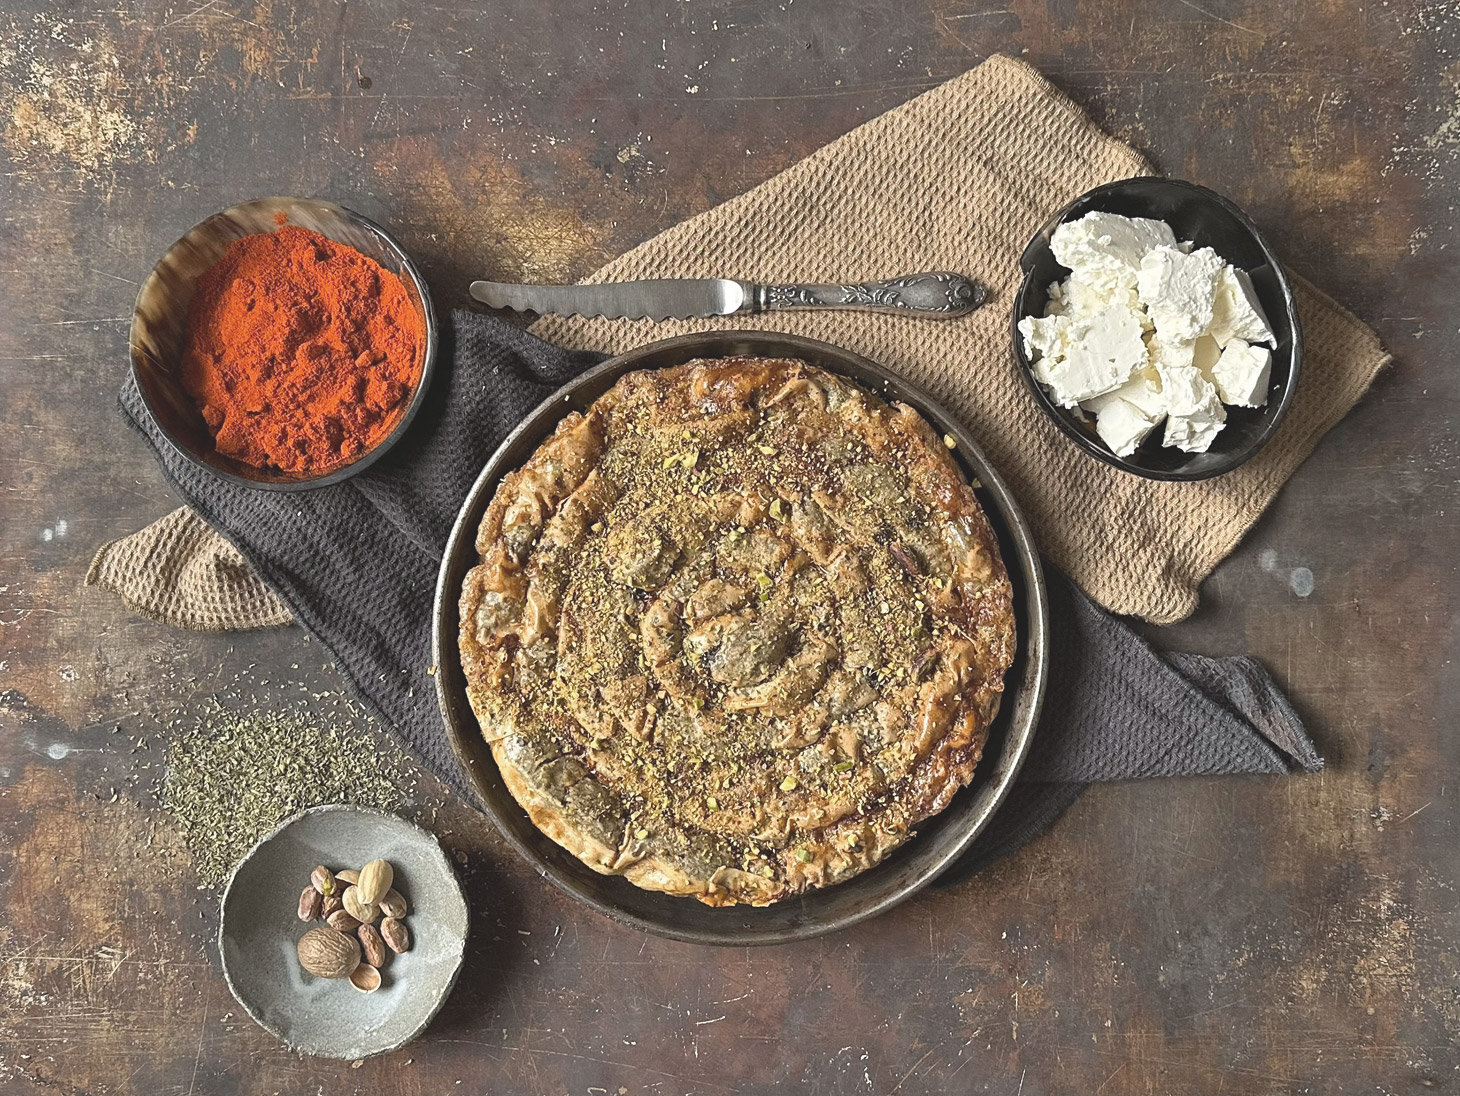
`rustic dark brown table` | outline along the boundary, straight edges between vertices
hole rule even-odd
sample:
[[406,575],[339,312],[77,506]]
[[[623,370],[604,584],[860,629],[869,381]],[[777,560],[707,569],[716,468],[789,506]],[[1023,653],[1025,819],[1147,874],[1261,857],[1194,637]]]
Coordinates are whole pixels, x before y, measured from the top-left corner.
[[[838,2],[623,4],[530,0],[474,4],[201,0],[104,5],[10,1],[0,15],[0,1092],[66,1093],[825,1093],[1399,1093],[1460,1088],[1460,870],[1456,564],[1460,549],[1460,289],[1453,224],[1460,159],[1460,7],[1448,0],[1346,0],[1289,6],[1251,0]],[[1363,404],[1327,438],[1245,542],[1206,584],[1199,613],[1157,642],[1262,657],[1291,692],[1330,762],[1316,778],[1188,780],[1097,788],[1037,844],[962,887],[925,895],[875,922],[818,942],[758,951],[714,951],[649,939],[574,906],[519,864],[483,822],[423,775],[416,806],[461,859],[479,918],[462,984],[426,1037],[403,1052],[356,1064],[296,1059],[243,1016],[217,972],[214,895],[199,889],[178,836],[149,793],[162,759],[162,718],[191,718],[219,691],[262,707],[339,693],[341,681],[298,628],[230,635],[185,634],[144,621],[80,582],[93,549],[177,504],[114,408],[135,285],[164,246],[191,223],[235,199],[271,194],[330,195],[390,224],[422,262],[444,306],[463,304],[467,278],[572,279],[649,235],[767,177],[852,126],[998,52],[1023,55],[1168,172],[1211,184],[1245,204],[1299,271],[1378,328],[1397,360]]]

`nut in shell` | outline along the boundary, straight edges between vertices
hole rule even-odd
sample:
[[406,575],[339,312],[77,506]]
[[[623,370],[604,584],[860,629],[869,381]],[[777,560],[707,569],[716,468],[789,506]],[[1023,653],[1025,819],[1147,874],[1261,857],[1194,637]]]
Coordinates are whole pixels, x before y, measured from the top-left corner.
[[356,885],[363,901],[372,904],[378,903],[390,891],[393,881],[393,869],[389,862],[382,859],[377,859],[369,862],[362,868]]
[[311,874],[311,884],[321,895],[327,897],[333,894],[336,889],[335,877],[326,866],[321,865],[316,867]]
[[380,971],[368,963],[360,963],[349,976],[351,984],[358,990],[365,993],[372,993],[380,987],[382,979]]
[[336,880],[342,882],[347,885],[352,885],[357,883],[359,878],[359,872],[352,869],[345,869],[334,873]]
[[345,933],[354,933],[360,926],[360,922],[345,910],[341,908],[334,911],[325,918],[329,926],[337,931]]
[[319,917],[321,912],[322,896],[312,885],[304,888],[299,899],[298,912],[299,921],[307,922],[312,921]]
[[347,887],[343,893],[342,898],[344,909],[359,922],[365,924],[373,923],[378,916],[378,907],[372,902],[366,902],[360,892],[358,885]]
[[406,916],[408,909],[408,905],[403,895],[398,890],[392,889],[379,901],[379,907],[382,915],[399,919]]
[[386,944],[393,951],[399,954],[409,950],[411,943],[409,931],[403,922],[393,917],[387,917],[381,922],[379,933]]
[[297,954],[301,965],[307,972],[323,978],[347,978],[360,963],[361,951],[359,944],[355,938],[330,928],[317,928],[308,932],[298,943]]
[[357,935],[362,947],[365,962],[377,968],[383,966],[386,960],[387,952],[381,933],[374,925],[365,924],[358,926]]

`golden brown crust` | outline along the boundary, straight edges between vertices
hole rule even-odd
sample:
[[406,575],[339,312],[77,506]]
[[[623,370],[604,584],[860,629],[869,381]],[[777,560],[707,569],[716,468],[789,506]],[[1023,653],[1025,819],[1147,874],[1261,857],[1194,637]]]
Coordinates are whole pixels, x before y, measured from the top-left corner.
[[973,777],[1016,645],[1010,584],[988,521],[943,444],[916,413],[797,360],[726,358],[627,375],[583,414],[570,414],[521,469],[504,477],[478,529],[479,561],[462,586],[460,644],[470,699],[509,790],[543,832],[599,872],[623,875],[643,888],[695,896],[711,905],[764,904],[848,878],[880,861]]

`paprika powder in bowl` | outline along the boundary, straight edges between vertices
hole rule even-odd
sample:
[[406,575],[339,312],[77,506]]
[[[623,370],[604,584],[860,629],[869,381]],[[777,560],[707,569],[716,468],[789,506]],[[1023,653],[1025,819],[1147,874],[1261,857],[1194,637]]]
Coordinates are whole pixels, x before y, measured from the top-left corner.
[[130,354],[133,376],[149,412],[168,441],[195,464],[232,483],[271,490],[299,490],[335,484],[368,468],[402,438],[426,397],[440,337],[428,290],[415,263],[384,229],[359,214],[327,201],[276,196],[230,207],[195,226],[166,252],[140,289],[131,327]]

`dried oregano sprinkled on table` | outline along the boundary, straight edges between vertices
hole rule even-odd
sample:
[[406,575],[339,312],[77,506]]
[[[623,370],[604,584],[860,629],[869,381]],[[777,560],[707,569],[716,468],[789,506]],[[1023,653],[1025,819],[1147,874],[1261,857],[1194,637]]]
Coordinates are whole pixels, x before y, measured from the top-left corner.
[[299,711],[235,713],[218,709],[203,715],[190,730],[178,729],[166,749],[167,770],[160,792],[161,803],[174,817],[204,885],[220,886],[238,861],[254,842],[286,817],[306,807],[331,803],[344,803],[390,810],[403,799],[394,765],[357,726],[323,725]]

